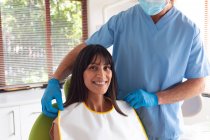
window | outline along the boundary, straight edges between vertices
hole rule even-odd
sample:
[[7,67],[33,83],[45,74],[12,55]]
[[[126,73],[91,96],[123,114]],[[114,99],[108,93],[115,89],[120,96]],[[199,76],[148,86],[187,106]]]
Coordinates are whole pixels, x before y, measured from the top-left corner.
[[55,70],[62,59],[69,51],[83,40],[87,39],[87,13],[86,0],[14,0],[3,0],[0,4],[1,8],[0,15],[0,88],[3,89],[10,86],[23,86],[31,84],[47,82],[49,78]]
[[[210,3],[207,1],[209,0],[187,0],[181,1],[183,0],[177,0],[176,2],[175,0],[176,7],[182,11],[185,14],[193,21],[198,25],[201,31],[201,33],[208,58],[210,63],[210,33],[209,35],[210,31],[210,10],[209,12]],[[210,76],[207,77],[206,88],[206,92],[210,93]]]

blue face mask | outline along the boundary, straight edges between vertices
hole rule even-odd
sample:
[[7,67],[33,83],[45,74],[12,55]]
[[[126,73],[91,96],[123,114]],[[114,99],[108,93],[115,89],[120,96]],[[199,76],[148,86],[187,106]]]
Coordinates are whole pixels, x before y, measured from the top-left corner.
[[159,13],[166,7],[168,3],[167,0],[139,0],[139,3],[142,8],[146,14],[150,15],[152,15],[150,16],[155,15]]

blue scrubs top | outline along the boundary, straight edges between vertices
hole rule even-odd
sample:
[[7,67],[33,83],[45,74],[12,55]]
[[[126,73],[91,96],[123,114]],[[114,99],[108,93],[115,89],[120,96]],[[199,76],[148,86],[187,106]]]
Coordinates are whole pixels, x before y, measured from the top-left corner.
[[[209,74],[209,65],[204,49],[199,30],[194,23],[174,7],[169,11],[155,24],[150,17],[144,13],[139,4],[138,4],[133,7],[114,16],[87,40],[86,39],[86,44],[100,44],[106,47],[113,45],[113,58],[115,65],[120,94],[118,95],[118,99],[121,99],[131,92],[139,89],[143,89],[149,92],[156,92],[168,89],[182,82],[184,77],[185,79],[205,77]],[[137,110],[138,114],[144,125],[150,140],[155,139],[167,140],[169,139],[176,140],[180,134],[182,124],[182,117],[181,106],[182,102],[176,102],[178,103],[161,105],[153,107],[142,107]]]

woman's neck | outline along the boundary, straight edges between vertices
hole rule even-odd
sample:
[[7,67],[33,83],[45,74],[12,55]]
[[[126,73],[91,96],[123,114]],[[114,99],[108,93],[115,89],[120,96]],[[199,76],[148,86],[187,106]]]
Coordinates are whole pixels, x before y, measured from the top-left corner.
[[98,96],[91,97],[89,96],[87,100],[86,99],[85,104],[92,110],[98,112],[105,112],[111,110],[112,106],[112,105],[111,101],[107,98],[103,96],[100,96],[96,97]]

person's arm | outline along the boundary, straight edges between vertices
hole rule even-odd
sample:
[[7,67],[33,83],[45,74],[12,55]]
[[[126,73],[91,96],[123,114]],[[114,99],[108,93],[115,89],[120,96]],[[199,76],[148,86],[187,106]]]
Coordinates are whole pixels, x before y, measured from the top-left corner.
[[[73,64],[74,64],[76,58],[79,53],[86,45],[87,44],[83,43],[74,48],[71,52],[69,52],[60,64],[53,76],[48,82],[48,84],[43,96],[41,100],[42,107],[42,111],[45,115],[49,117],[54,118],[57,116],[58,110],[63,110],[63,105],[62,96],[60,88],[59,81],[64,79],[71,73]],[[58,109],[52,106],[52,100],[55,99],[58,107]]]
[[186,81],[170,89],[162,91],[160,91],[156,93],[152,93],[139,89],[129,94],[123,99],[127,102],[133,107],[136,109],[142,106],[148,107],[155,106],[163,104],[169,104],[184,100],[191,98],[200,94],[204,91],[205,83],[205,78],[196,78],[194,79],[189,79]]
[[196,78],[194,79],[188,79],[188,80],[173,88],[163,91],[161,91],[157,93],[158,99],[158,104],[168,104],[173,103],[184,100],[191,98],[200,94],[204,91],[205,85],[205,78]]
[[60,81],[61,80],[65,79],[71,72],[72,71],[72,67],[79,52],[85,47],[87,46],[85,45],[87,44],[83,43],[81,44],[80,44],[77,46],[71,51],[66,55],[62,61],[53,75],[53,77]]

